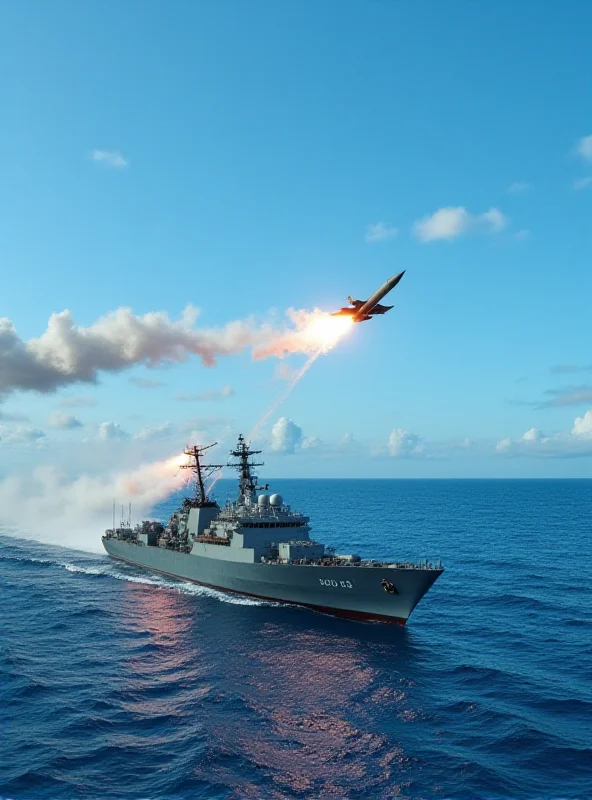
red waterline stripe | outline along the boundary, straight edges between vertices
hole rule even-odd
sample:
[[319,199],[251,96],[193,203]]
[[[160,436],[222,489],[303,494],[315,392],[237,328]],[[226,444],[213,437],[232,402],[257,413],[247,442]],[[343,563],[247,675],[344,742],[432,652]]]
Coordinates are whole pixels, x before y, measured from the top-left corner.
[[[149,566],[147,569],[182,580],[186,580],[195,584],[226,593],[289,605],[293,605],[306,608],[330,615],[357,621],[376,622],[405,626],[406,619],[368,612],[348,610],[297,602],[259,595],[217,586],[189,578],[185,578],[175,574]],[[135,566],[144,566],[120,556],[107,553],[112,557]]]

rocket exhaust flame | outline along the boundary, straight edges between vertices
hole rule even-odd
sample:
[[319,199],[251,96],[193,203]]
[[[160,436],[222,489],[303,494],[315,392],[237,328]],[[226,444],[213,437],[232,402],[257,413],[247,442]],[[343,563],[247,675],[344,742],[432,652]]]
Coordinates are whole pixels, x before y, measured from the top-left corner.
[[313,319],[305,333],[310,338],[311,342],[318,342],[319,349],[320,353],[328,353],[351,329],[353,325],[352,319],[347,317],[337,318],[327,314],[322,314]]
[[347,317],[336,318],[321,312],[312,318],[302,334],[308,341],[316,343],[317,348],[303,365],[290,382],[287,387],[271,405],[256,424],[248,436],[248,441],[252,441],[257,435],[274,411],[285,401],[297,384],[321,354],[326,354],[350,331],[354,323],[351,318]]

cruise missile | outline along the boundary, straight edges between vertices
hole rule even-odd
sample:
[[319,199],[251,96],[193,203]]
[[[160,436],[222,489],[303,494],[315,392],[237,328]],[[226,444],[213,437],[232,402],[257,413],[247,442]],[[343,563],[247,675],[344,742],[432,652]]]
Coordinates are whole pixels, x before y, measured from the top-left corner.
[[394,307],[390,306],[381,305],[379,301],[385,297],[399,282],[405,273],[405,270],[399,274],[390,278],[366,301],[356,300],[351,297],[347,297],[351,307],[342,308],[331,315],[334,316],[350,316],[354,322],[360,322],[370,320],[375,314],[383,314]]

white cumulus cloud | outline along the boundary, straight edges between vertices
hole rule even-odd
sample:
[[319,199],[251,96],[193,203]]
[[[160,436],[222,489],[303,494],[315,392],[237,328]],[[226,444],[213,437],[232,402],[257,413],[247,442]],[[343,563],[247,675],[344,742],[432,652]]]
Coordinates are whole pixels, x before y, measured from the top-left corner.
[[583,159],[588,162],[592,162],[592,135],[588,135],[580,138],[576,143],[575,149],[577,154]]
[[129,163],[119,151],[95,149],[91,154],[91,159],[108,167],[118,169],[125,168]]
[[50,427],[57,429],[72,429],[82,427],[82,424],[78,418],[70,414],[62,412],[54,412],[49,417],[48,423]]
[[98,427],[97,436],[100,440],[106,441],[113,440],[121,440],[129,438],[129,434],[117,423],[111,421],[101,422]]
[[581,417],[576,418],[571,431],[548,435],[537,428],[532,428],[525,432],[520,438],[514,439],[507,437],[498,442],[496,448],[499,453],[509,456],[558,457],[581,457],[592,456],[592,408]]
[[586,412],[583,417],[577,417],[574,422],[574,426],[572,430],[572,435],[583,437],[592,437],[592,409]]
[[276,453],[289,454],[293,454],[302,441],[302,429],[291,420],[285,417],[281,417],[272,428],[270,449]]
[[452,240],[470,231],[478,233],[494,234],[499,232],[506,226],[508,221],[505,215],[498,208],[492,208],[482,214],[474,215],[470,213],[463,206],[457,207],[444,207],[414,223],[413,229],[416,236],[423,242],[428,242],[438,240]]
[[176,431],[170,422],[166,422],[161,424],[142,428],[135,433],[134,438],[141,441],[152,441],[166,438],[172,435]]
[[368,226],[366,231],[365,238],[367,242],[372,243],[382,242],[394,238],[398,235],[399,229],[385,222],[377,222]]
[[303,450],[316,450],[320,449],[324,447],[324,442],[319,437],[313,436],[311,437],[303,438],[301,446]]
[[12,444],[37,442],[45,438],[46,434],[41,430],[32,426],[24,425],[13,428],[9,428],[5,426],[0,426],[0,444]]
[[391,456],[396,457],[406,457],[420,455],[424,452],[424,446],[422,438],[418,435],[403,429],[394,429],[389,436],[388,445],[388,449]]
[[340,453],[354,454],[361,451],[363,449],[361,444],[357,440],[352,433],[346,433],[338,439],[334,446],[335,452]]

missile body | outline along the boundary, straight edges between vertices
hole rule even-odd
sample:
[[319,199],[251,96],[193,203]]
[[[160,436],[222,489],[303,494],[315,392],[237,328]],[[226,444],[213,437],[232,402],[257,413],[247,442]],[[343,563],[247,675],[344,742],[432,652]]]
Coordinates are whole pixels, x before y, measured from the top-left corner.
[[381,299],[385,297],[399,282],[406,271],[404,271],[399,274],[388,279],[352,316],[354,320],[361,321],[370,314],[379,303]]

